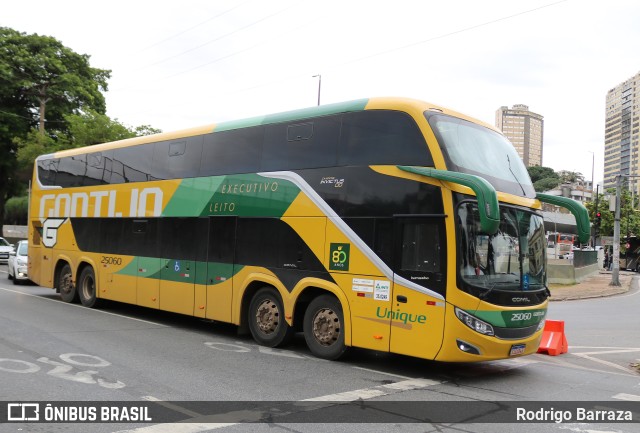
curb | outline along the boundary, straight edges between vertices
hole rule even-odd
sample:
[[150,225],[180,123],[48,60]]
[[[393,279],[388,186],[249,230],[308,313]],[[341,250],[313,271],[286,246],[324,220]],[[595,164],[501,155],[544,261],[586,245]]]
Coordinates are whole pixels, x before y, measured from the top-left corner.
[[[608,281],[602,281],[602,284],[594,283],[592,287],[597,287],[600,289],[595,292],[590,292],[575,286],[560,289],[559,291],[563,291],[567,293],[552,293],[548,301],[564,301],[607,297],[624,294],[630,291],[632,283],[639,277],[637,276],[630,276],[632,277],[625,281],[621,281],[621,286],[610,286]],[[605,273],[601,273],[600,275],[605,275]]]

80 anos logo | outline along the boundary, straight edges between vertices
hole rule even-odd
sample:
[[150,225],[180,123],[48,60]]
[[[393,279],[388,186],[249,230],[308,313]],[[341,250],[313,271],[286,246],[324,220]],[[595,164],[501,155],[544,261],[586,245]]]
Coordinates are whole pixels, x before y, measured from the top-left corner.
[[349,270],[349,262],[350,244],[340,243],[330,243],[330,270],[347,271]]

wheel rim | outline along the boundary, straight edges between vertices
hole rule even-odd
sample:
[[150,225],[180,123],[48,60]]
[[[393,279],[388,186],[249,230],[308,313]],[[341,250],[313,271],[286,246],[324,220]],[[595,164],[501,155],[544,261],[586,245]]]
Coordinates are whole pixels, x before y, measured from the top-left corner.
[[339,318],[335,311],[327,308],[323,308],[316,313],[313,319],[313,334],[316,340],[323,346],[329,346],[335,343],[340,338],[341,327]]
[[94,295],[95,291],[95,282],[92,276],[86,276],[83,280],[82,282],[81,289],[83,297],[87,300],[91,299]]
[[71,274],[70,272],[66,272],[64,273],[63,273],[60,279],[60,289],[61,293],[67,294],[71,293],[72,289],[72,279]]
[[275,332],[279,323],[279,311],[278,306],[272,299],[266,299],[261,302],[256,311],[256,323],[259,330],[263,333],[268,335]]

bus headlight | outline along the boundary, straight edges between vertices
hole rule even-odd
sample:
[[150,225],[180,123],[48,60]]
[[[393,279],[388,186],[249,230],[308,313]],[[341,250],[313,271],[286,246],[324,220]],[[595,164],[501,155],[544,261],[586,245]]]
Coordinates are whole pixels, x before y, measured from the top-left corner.
[[489,324],[475,317],[456,307],[455,309],[455,313],[459,320],[463,322],[467,326],[475,331],[484,335],[493,336],[494,332],[493,327]]
[[537,328],[536,332],[538,332],[543,329],[545,324],[545,320],[544,319],[540,321]]

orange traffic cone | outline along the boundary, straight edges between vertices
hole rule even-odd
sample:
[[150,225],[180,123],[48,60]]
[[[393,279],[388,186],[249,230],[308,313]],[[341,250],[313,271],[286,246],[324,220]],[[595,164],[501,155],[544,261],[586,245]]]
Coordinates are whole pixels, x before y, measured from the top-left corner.
[[540,353],[547,352],[549,355],[554,356],[569,352],[568,351],[568,343],[564,331],[564,321],[546,320],[542,336],[540,345],[537,352]]

